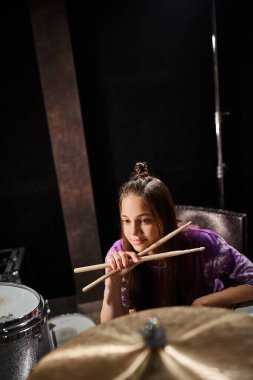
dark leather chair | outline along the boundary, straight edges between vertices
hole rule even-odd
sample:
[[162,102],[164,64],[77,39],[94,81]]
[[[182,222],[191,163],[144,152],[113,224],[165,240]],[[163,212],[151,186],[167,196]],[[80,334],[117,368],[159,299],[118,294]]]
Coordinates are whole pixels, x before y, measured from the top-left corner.
[[[240,252],[246,255],[247,253],[247,214],[221,209],[208,208],[189,205],[176,205],[175,208],[177,219],[183,222],[191,221],[201,227],[215,231]],[[253,316],[253,300],[251,301],[235,305],[233,308],[236,311],[240,311],[248,313]]]
[[212,230],[216,232],[220,235],[230,244],[234,247],[240,252],[246,255],[247,253],[247,214],[221,209],[208,208],[196,206],[188,205],[176,205],[175,207],[176,215],[179,220],[183,222],[192,221],[192,223],[199,225],[201,227]]

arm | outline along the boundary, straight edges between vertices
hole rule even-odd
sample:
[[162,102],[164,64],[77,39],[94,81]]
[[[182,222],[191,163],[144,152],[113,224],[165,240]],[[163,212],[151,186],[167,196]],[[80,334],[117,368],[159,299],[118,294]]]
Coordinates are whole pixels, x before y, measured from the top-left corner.
[[253,287],[248,285],[238,285],[222,290],[218,292],[203,296],[198,298],[193,301],[192,306],[202,306],[231,307],[236,304],[244,302],[253,300]]
[[200,256],[201,264],[203,270],[208,284],[213,283],[213,291],[209,294],[196,298],[192,303],[193,306],[202,306],[232,307],[237,304],[253,300],[253,264],[248,258],[226,242],[223,238],[214,232],[205,230],[198,236],[202,245],[206,247],[205,255]]
[[113,276],[106,279],[105,284],[104,295],[101,312],[100,317],[102,323],[110,320],[117,317],[128,314],[128,309],[122,305],[121,296],[121,291],[122,281],[121,277],[112,278],[115,276]]
[[[132,269],[137,265],[138,261],[137,255],[133,252],[126,252],[120,251],[112,254],[108,256],[107,261],[111,265],[111,269],[106,269],[106,274],[112,269],[118,269],[121,271],[119,273],[107,278],[105,282],[104,296],[102,306],[100,317],[101,323],[105,322],[117,317],[125,315],[129,313],[129,309],[122,305],[122,296],[121,292],[122,282],[122,277],[128,273]],[[129,265],[129,260],[133,262]],[[137,264],[133,264],[134,261]]]

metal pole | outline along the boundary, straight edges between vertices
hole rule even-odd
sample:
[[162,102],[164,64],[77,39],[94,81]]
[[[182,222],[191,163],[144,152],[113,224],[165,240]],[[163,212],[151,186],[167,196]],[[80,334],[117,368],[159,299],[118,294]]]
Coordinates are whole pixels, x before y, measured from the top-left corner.
[[224,168],[225,166],[223,161],[222,146],[222,134],[221,125],[222,119],[220,109],[220,103],[219,80],[218,56],[217,45],[217,36],[216,17],[216,13],[215,0],[212,0],[212,41],[213,55],[214,75],[215,97],[215,126],[216,130],[217,150],[217,169],[218,189],[219,207],[224,209]]

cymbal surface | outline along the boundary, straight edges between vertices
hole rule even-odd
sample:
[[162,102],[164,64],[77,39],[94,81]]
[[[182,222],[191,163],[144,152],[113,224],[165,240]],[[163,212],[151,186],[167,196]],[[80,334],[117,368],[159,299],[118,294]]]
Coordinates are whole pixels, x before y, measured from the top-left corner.
[[[180,306],[151,309],[116,318],[108,322],[92,327],[73,337],[43,357],[29,376],[27,380],[63,380],[61,379],[81,380],[90,378],[94,380],[122,380],[126,379],[157,380],[169,379],[174,380],[253,380],[253,317],[247,314],[221,308]],[[152,348],[146,344],[143,335],[143,330],[148,320],[153,317],[157,319],[159,325],[163,327],[166,337],[164,346],[157,348]]]

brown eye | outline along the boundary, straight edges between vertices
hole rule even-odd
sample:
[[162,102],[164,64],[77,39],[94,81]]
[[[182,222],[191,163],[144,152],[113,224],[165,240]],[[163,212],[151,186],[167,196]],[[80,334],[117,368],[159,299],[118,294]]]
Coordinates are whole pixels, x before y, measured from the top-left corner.
[[149,224],[153,222],[152,221],[150,218],[144,218],[146,219],[142,219],[141,222],[141,223],[145,224]]

